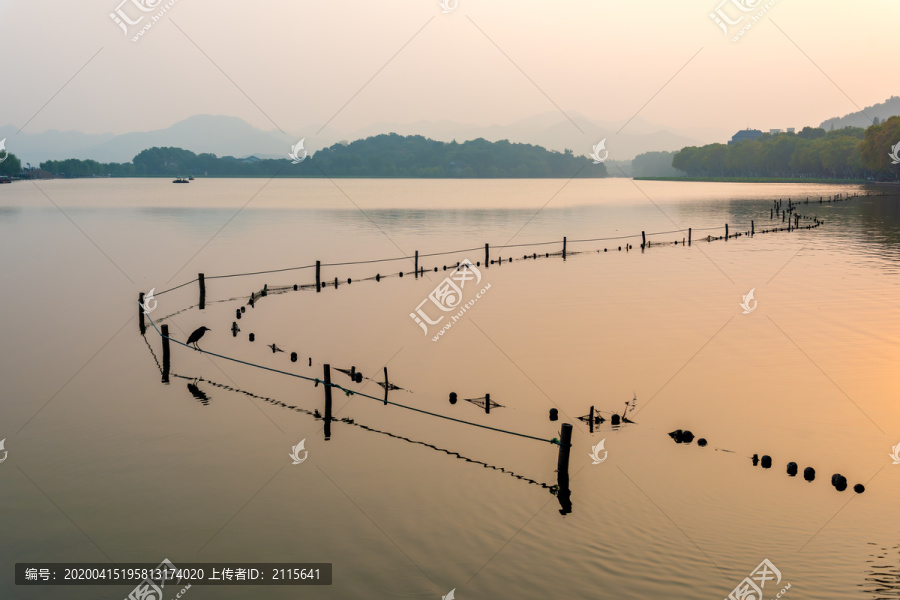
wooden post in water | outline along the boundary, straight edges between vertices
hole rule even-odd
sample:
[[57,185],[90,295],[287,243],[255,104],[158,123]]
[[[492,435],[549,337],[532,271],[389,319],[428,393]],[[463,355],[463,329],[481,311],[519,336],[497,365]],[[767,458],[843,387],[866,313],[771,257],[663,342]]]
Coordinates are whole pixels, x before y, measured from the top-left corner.
[[729,235],[729,227],[727,223],[725,225],[725,238],[727,242]]
[[385,381],[384,400],[384,404],[387,405],[388,403],[388,393],[390,386],[387,367],[386,366],[383,368]]
[[205,278],[203,273],[199,273],[198,276],[200,296],[199,299],[199,309],[204,311],[205,307],[205,299],[206,293],[205,282]]
[[642,231],[642,242],[641,246],[642,250],[646,247],[646,235],[644,231]]
[[489,243],[485,243],[485,250],[484,248],[485,256],[484,263],[486,267],[489,267],[490,263],[490,256]]
[[486,414],[490,414],[490,406],[491,402],[490,399],[490,395],[488,392],[485,397],[485,412]]
[[324,429],[325,441],[330,440],[331,434],[332,406],[331,368],[329,364],[324,364],[324,371],[325,400],[324,421]]
[[419,253],[417,249],[415,252],[415,278],[417,279],[419,276]]
[[567,252],[567,239],[564,235],[563,242],[562,257],[565,261],[566,258]]
[[753,220],[751,220],[751,235],[755,235],[755,225]]
[[162,383],[169,383],[170,359],[170,348],[169,331],[167,323],[161,326],[161,331],[163,350],[163,364]]
[[589,419],[589,427],[590,433],[594,433],[594,407],[593,404],[590,408]]
[[688,246],[692,245],[691,244],[692,228],[689,228],[688,233]]
[[316,289],[317,293],[321,291],[321,261],[317,260],[316,263]]
[[139,295],[139,329],[141,335],[145,335],[146,331],[144,316],[144,310],[143,306],[144,300],[144,294],[142,291]]
[[570,455],[573,426],[568,423],[564,423],[561,427],[560,444],[558,458],[558,484],[561,489],[568,488],[569,482],[569,459]]

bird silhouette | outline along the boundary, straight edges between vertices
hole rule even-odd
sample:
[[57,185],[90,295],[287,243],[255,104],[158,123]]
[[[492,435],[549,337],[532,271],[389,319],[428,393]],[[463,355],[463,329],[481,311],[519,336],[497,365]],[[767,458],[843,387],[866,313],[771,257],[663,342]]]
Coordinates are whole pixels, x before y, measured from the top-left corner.
[[193,345],[195,349],[200,350],[199,346],[197,345],[198,341],[202,338],[206,331],[209,331],[209,328],[202,326],[201,327],[193,331],[188,338],[186,343],[189,345]]
[[276,344],[274,344],[274,343],[268,346],[272,349],[273,353],[280,352],[284,352],[282,349],[278,348]]

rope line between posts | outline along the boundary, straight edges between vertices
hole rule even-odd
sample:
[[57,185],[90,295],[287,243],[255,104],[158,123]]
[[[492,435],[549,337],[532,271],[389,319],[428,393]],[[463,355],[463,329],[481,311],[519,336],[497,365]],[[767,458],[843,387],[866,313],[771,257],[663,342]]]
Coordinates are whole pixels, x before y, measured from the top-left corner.
[[[313,378],[268,367],[200,349],[202,353],[253,367],[313,382],[317,385],[321,383],[343,391],[348,396],[357,395],[372,399],[384,404],[386,400],[361,392],[347,389],[338,384],[332,383],[328,384],[317,378]],[[388,401],[385,403],[398,407],[456,422],[498,432],[558,445],[557,441],[538,437],[513,431],[492,427],[447,416],[402,404]],[[185,347],[198,351],[187,344],[168,336],[164,336],[155,323],[148,315],[148,319],[161,338],[169,340]]]
[[[301,266],[244,273],[206,276],[205,279],[215,279],[248,276],[308,269],[315,267],[316,265]],[[414,259],[415,255],[360,261],[351,261],[335,263],[320,263],[319,267],[333,267],[370,264]],[[490,246],[493,249],[501,249],[560,244],[564,240],[552,240],[552,241]],[[642,237],[640,234],[631,235],[583,239],[567,240],[571,243],[579,243],[628,239]],[[703,228],[683,228],[670,231],[645,233],[647,237],[679,233],[683,233],[691,229],[698,232],[705,231],[720,230],[722,226]],[[441,252],[419,254],[418,258],[424,258],[478,251],[484,247],[477,247]],[[155,297],[199,281],[199,277],[169,289],[156,293]]]

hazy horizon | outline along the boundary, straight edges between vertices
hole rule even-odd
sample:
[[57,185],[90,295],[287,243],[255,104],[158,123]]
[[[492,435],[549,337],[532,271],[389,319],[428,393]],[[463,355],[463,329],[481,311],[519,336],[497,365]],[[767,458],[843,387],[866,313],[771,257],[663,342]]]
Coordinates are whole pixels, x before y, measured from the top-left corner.
[[[443,14],[438,2],[308,4],[253,11],[179,0],[136,42],[119,27],[110,16],[118,7],[133,18],[154,16],[166,4],[140,0],[155,9],[142,14],[130,3],[91,0],[83,4],[54,7],[51,19],[40,5],[19,3],[0,7],[5,45],[21,58],[9,62],[4,73],[13,86],[0,102],[0,123],[30,135],[53,130],[115,135],[164,129],[194,115],[235,116],[263,131],[276,132],[288,143],[305,136],[311,147],[329,145],[334,137],[386,126],[445,123],[488,129],[556,113],[577,155],[603,137],[635,135],[646,125],[708,144],[747,127],[763,129],[811,126],[886,100],[898,92],[891,82],[861,67],[893,54],[892,15],[900,16],[900,6],[884,1],[874,3],[870,11],[847,11],[845,3],[826,1],[810,6],[777,1],[736,44],[709,18],[718,6],[715,1],[693,0],[688,3],[597,4],[580,0],[549,7],[501,1],[487,5],[461,0],[453,11]],[[864,39],[864,44],[833,44],[836,26],[843,40]],[[740,14],[730,3],[722,9],[734,17]],[[766,6],[758,3],[745,21]]]

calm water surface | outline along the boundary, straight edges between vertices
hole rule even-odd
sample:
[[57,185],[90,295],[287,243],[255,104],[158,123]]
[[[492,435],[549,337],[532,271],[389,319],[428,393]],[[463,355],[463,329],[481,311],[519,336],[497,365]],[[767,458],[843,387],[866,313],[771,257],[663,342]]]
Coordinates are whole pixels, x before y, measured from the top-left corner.
[[[455,588],[456,598],[724,598],[766,557],[780,570],[786,598],[897,598],[900,470],[888,456],[900,439],[899,314],[900,203],[895,195],[819,205],[818,197],[869,191],[855,186],[536,180],[532,181],[200,180],[178,187],[160,179],[26,182],[0,186],[0,249],[3,255],[0,435],[9,454],[0,467],[0,598],[123,598],[129,587],[15,587],[14,562],[68,562],[332,562],[335,585],[315,588],[192,587],[189,598],[439,598]],[[199,345],[208,351],[311,377],[322,377],[323,364],[358,369],[368,378],[358,385],[336,370],[334,382],[381,398],[382,367],[390,368],[391,401],[458,419],[550,440],[563,422],[575,423],[570,469],[572,512],[566,516],[548,486],[556,483],[557,446],[335,393],[331,440],[325,441],[322,421],[302,411],[324,410],[323,387],[173,346],[170,384],[160,382],[161,338],[151,326],[145,338],[138,333],[136,293],[188,283],[201,271],[207,275],[207,308],[198,311],[196,282],[159,296],[153,313],[180,341],[201,324],[211,328]],[[491,289],[436,343],[409,316],[459,260],[482,261],[486,241],[494,258],[515,259],[480,271]],[[228,278],[218,275],[405,256],[465,249],[421,260],[427,277],[414,279],[411,260],[323,268],[324,280],[342,279],[340,287],[270,294],[244,313],[237,338],[229,328],[251,292],[313,282],[313,269]],[[797,212],[826,220],[820,229],[765,234],[773,199],[807,200]],[[632,425],[594,431],[578,419],[593,405],[607,417],[637,396]],[[676,444],[665,434],[681,427],[709,440],[707,448]],[[866,486],[866,493],[838,492],[828,483],[835,472]],[[471,402],[448,403],[450,391],[464,400],[490,395],[500,405],[488,415]],[[818,472],[811,484],[784,472],[789,460]],[[749,230],[752,219],[758,235],[707,243],[704,236]],[[565,235],[569,256],[522,261],[524,253],[558,253]],[[291,465],[290,449],[303,439],[309,455],[301,465]],[[746,315],[738,304],[752,287],[758,306]],[[592,465],[591,447],[604,440],[607,461]],[[751,466],[753,453],[772,455],[772,469]],[[693,227],[693,246],[673,245],[687,227]],[[641,253],[640,231],[651,233],[652,247]],[[559,423],[546,418],[551,407],[562,414]]]

